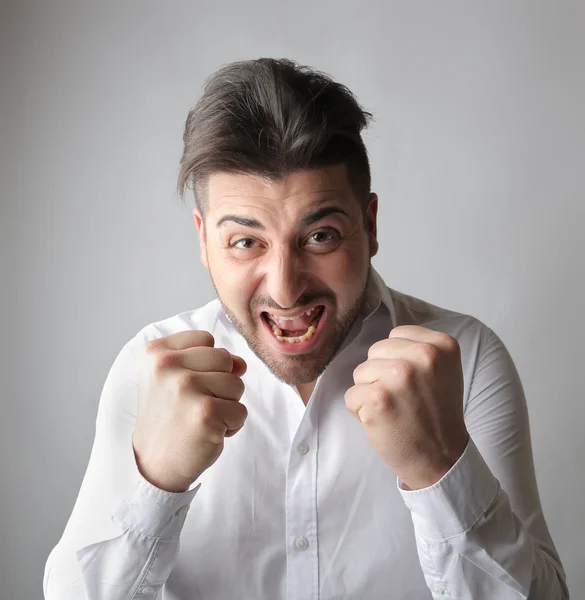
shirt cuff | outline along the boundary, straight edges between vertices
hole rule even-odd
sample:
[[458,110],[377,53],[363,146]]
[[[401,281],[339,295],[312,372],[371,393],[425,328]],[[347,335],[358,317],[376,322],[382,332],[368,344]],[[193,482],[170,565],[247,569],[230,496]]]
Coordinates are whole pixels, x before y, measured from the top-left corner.
[[443,540],[460,535],[470,530],[487,511],[496,499],[500,489],[499,481],[494,476],[471,438],[462,455],[449,471],[435,485],[418,490],[404,490],[401,486],[402,481],[397,478],[397,486],[406,505],[411,511],[414,527],[424,538]]
[[138,473],[138,480],[133,490],[124,500],[119,508],[112,516],[113,520],[122,525],[148,537],[159,538],[170,540],[178,539],[192,501],[200,487],[202,483],[194,484],[185,492],[175,493],[162,490],[153,485]]

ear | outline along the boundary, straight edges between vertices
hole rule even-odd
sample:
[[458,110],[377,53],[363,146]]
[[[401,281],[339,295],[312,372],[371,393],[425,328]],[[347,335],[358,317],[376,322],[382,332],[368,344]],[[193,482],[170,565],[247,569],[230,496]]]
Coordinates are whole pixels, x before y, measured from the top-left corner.
[[378,198],[376,193],[371,193],[368,202],[366,210],[366,226],[370,241],[370,248],[371,256],[375,256],[377,253],[379,245],[377,239],[377,220]]
[[194,207],[192,212],[195,224],[198,231],[199,236],[200,250],[200,258],[203,265],[207,268],[209,268],[207,257],[206,240],[206,235],[204,223],[202,215],[200,211],[197,207]]

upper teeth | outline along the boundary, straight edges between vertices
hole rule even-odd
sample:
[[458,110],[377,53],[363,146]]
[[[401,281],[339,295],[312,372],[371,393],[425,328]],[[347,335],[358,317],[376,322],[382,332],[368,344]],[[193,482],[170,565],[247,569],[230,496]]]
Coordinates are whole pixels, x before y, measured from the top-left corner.
[[269,313],[270,316],[277,319],[285,321],[290,321],[294,320],[298,318],[304,314],[309,315],[314,311],[314,308],[301,313],[297,315],[292,317],[288,317],[280,316],[278,317]]

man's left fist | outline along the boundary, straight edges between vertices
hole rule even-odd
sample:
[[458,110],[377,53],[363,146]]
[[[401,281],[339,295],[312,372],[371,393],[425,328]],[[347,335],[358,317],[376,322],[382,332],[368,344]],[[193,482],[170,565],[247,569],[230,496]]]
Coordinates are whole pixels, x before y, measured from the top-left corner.
[[463,379],[460,349],[456,339],[444,333],[417,326],[398,326],[391,331],[388,339],[381,340],[372,345],[368,353],[368,359],[353,371],[354,384],[345,394],[346,407],[362,422],[369,441],[381,457],[401,479],[406,489],[420,489],[434,484],[450,469],[463,453],[469,438],[463,415]]

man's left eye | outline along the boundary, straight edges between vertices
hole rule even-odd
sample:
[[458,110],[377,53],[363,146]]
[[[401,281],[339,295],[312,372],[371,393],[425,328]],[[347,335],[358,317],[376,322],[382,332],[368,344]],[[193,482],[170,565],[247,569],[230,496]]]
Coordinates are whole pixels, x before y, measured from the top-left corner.
[[309,240],[317,244],[322,244],[330,241],[339,239],[339,234],[331,231],[319,231],[314,233],[309,236]]

